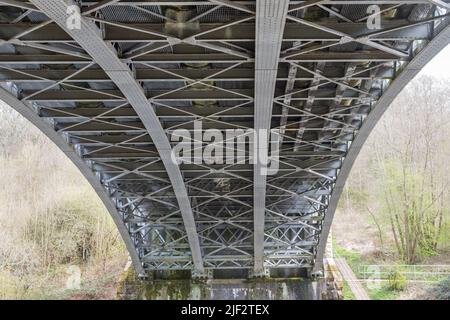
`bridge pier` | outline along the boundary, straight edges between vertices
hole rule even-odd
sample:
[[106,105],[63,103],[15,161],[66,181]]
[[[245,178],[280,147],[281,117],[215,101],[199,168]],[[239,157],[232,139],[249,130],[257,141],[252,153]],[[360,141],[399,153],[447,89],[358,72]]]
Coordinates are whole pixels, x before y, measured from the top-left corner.
[[222,300],[308,300],[341,299],[342,295],[339,291],[340,286],[335,284],[333,278],[328,276],[324,277],[310,278],[303,277],[283,278],[226,279],[190,279],[189,272],[181,271],[173,271],[169,273],[157,273],[144,280],[136,276],[133,268],[129,268],[124,273],[119,283],[117,291],[117,298],[121,300],[213,300],[217,299]]
[[250,271],[242,270],[219,270],[208,272],[208,278],[198,278],[188,270],[164,270],[150,272],[147,279],[139,278],[129,262],[120,280],[117,292],[117,298],[123,300],[133,300],[137,299],[148,300],[212,300],[216,299],[221,300],[343,300],[343,279],[338,269],[333,256],[332,235],[327,238],[326,254],[320,272],[314,272],[291,268],[267,270],[262,277],[256,276]]

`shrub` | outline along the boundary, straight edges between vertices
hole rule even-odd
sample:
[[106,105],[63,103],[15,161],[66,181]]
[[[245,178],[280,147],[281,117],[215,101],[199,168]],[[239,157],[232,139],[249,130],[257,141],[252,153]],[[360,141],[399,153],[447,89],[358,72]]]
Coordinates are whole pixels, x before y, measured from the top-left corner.
[[407,278],[400,272],[396,270],[389,273],[388,278],[388,286],[390,290],[399,291],[401,291],[405,289],[407,285]]
[[49,208],[43,212],[37,213],[35,219],[30,219],[25,230],[25,237],[31,242],[35,243],[37,248],[41,251],[42,263],[45,267],[58,264],[86,262],[91,258],[106,258],[111,256],[115,250],[120,250],[121,246],[121,242],[116,228],[109,218],[105,214],[100,204],[92,198],[95,196],[88,193],[79,193],[70,194],[54,207]]
[[450,277],[447,278],[441,281],[433,288],[434,298],[437,300],[450,300]]

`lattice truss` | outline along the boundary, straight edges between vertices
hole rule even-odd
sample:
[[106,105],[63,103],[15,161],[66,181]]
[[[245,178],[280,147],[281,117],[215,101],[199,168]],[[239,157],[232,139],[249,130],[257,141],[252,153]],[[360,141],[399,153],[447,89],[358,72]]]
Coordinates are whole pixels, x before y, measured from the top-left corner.
[[[312,268],[315,263],[318,244],[326,235],[321,234],[329,200],[343,161],[354,137],[387,88],[408,62],[448,25],[448,4],[441,0],[318,0],[296,1],[281,0],[141,1],[79,1],[83,23],[81,32],[69,30],[64,24],[66,17],[58,8],[71,2],[40,0],[24,1],[0,0],[0,84],[34,112],[71,146],[95,175],[114,204],[133,246],[144,269],[191,269],[201,274],[206,269],[255,269],[255,275],[272,268]],[[255,166],[246,162],[230,164],[188,164],[169,166],[170,135],[176,128],[194,132],[194,120],[202,120],[203,129],[280,129],[281,148],[278,173],[261,179],[254,176]],[[375,4],[380,6],[381,29],[368,29],[368,7]]]

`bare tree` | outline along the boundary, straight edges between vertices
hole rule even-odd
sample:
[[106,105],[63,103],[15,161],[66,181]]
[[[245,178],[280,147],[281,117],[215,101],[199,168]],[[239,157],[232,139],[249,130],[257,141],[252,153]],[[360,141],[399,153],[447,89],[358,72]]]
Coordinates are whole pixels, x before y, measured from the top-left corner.
[[[412,82],[396,100],[380,121],[368,141],[356,164],[348,183],[348,189],[355,189],[370,196],[360,206],[360,210],[368,212],[376,225],[381,243],[386,243],[383,238],[390,240],[401,258],[408,263],[415,263],[425,256],[433,254],[437,251],[440,244],[449,245],[441,235],[448,233],[450,176],[448,166],[450,156],[450,84],[428,77],[420,77]],[[362,185],[361,181],[371,181]]]

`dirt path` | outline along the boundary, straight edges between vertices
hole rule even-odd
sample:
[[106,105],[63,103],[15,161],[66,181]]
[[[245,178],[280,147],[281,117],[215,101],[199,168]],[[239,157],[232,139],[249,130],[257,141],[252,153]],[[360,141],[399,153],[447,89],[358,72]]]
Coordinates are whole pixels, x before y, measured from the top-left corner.
[[352,270],[345,259],[346,258],[334,258],[336,264],[344,279],[348,284],[350,288],[354,294],[357,300],[370,300],[369,296],[365,289]]

